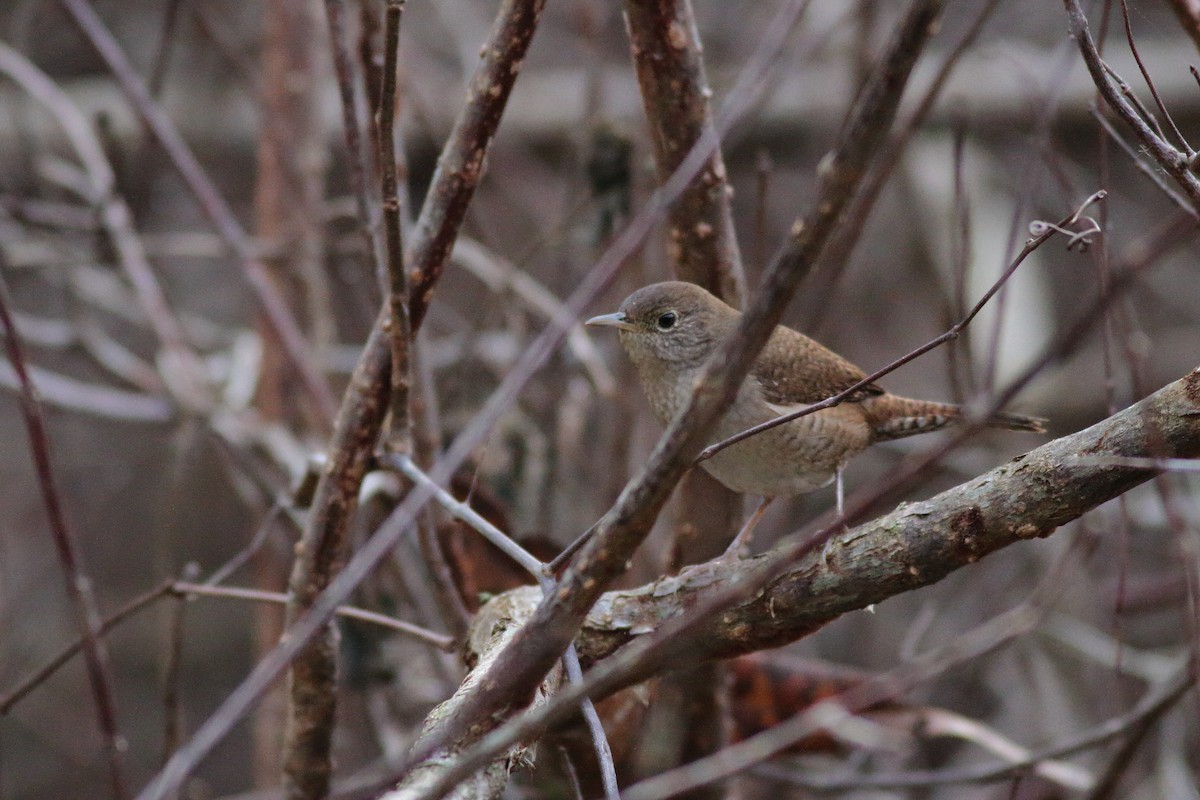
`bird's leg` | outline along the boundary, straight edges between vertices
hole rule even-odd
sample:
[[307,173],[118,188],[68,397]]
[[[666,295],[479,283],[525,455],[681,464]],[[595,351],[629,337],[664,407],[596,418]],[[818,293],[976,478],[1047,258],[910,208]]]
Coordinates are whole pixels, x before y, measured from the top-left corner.
[[764,496],[760,504],[748,519],[722,555],[721,558],[740,557],[748,551],[748,546],[753,530],[774,498]]
[[836,470],[836,504],[838,517],[842,518],[844,514],[844,484],[843,479],[844,465],[839,465]]
[[[844,465],[839,465],[836,469],[835,475],[836,495],[836,510],[838,519],[841,520],[843,530],[849,528],[844,518],[845,509],[844,504],[844,483],[843,479]],[[831,534],[825,541],[822,547],[822,559],[828,566],[832,553],[833,536]]]

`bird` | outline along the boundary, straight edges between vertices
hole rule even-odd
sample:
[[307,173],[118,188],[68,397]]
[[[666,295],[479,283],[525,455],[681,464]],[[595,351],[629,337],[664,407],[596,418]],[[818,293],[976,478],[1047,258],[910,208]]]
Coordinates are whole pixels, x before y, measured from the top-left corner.
[[[837,515],[844,518],[843,470],[850,459],[873,444],[937,430],[964,419],[966,413],[960,405],[899,397],[872,383],[853,393],[841,403],[769,429],[722,449],[700,465],[729,489],[763,498],[725,553],[743,551],[756,524],[774,498],[799,495],[837,482]],[[621,345],[633,364],[653,413],[665,426],[687,404],[706,361],[734,331],[742,314],[697,284],[677,280],[650,284],[630,294],[615,312],[590,318],[586,325],[616,327]],[[777,325],[739,387],[734,402],[714,424],[710,435],[715,443],[762,423],[829,398],[866,379],[866,372],[803,333]],[[987,424],[1012,430],[1044,432],[1045,419],[1011,413],[997,413]]]

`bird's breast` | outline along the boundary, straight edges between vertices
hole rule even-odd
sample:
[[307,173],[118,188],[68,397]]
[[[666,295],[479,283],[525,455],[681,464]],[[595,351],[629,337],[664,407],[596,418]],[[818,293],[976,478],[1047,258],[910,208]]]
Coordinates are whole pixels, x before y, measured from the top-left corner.
[[[703,463],[704,469],[734,491],[770,497],[789,496],[814,490],[831,482],[838,468],[870,444],[870,429],[858,404],[848,403],[815,413],[765,431],[725,449]],[[707,443],[715,443],[779,416],[780,411],[766,404],[759,386],[753,379],[747,379],[741,386],[733,404],[712,427]],[[641,373],[646,396],[656,417],[665,425],[688,403],[700,371],[677,373],[674,379],[664,380],[661,372],[649,370]]]

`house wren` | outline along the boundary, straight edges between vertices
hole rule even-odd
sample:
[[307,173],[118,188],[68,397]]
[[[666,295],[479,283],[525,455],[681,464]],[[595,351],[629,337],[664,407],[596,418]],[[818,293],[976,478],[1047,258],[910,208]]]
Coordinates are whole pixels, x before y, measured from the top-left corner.
[[[871,384],[839,405],[819,411],[765,431],[723,449],[701,464],[718,480],[735,491],[763,496],[764,502],[734,542],[740,544],[772,498],[809,492],[838,479],[838,511],[842,511],[841,471],[849,459],[872,444],[939,429],[963,418],[961,406],[899,397]],[[618,312],[591,318],[586,324],[617,327],[621,343],[634,364],[651,407],[661,422],[668,423],[687,403],[703,365],[716,349],[731,335],[742,314],[697,285],[684,282],[663,282],[644,287],[626,298]],[[712,439],[717,442],[764,422],[835,395],[865,378],[865,373],[840,356],[797,331],[781,326],[775,329],[744,380],[732,405],[714,425]],[[988,424],[1009,429],[1041,432],[1043,420],[1015,414],[998,414]]]

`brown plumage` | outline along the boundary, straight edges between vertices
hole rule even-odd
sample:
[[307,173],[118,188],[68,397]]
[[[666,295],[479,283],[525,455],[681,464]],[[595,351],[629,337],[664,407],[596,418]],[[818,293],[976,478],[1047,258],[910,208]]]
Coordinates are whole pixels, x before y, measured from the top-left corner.
[[[795,495],[830,483],[849,459],[873,443],[936,430],[963,418],[962,408],[951,404],[902,398],[870,383],[844,403],[776,427],[722,450],[702,465],[719,480],[734,490],[769,497]],[[699,286],[679,281],[649,285],[631,294],[616,313],[590,319],[587,324],[617,326],[623,347],[633,361],[652,409],[664,425],[683,407],[707,358],[730,336],[741,314]],[[848,361],[800,332],[777,326],[740,389],[734,404],[714,426],[711,439],[715,442],[780,415],[826,399],[862,380],[866,374]],[[1015,430],[1042,431],[1042,419],[1005,413],[994,418],[990,424]]]

